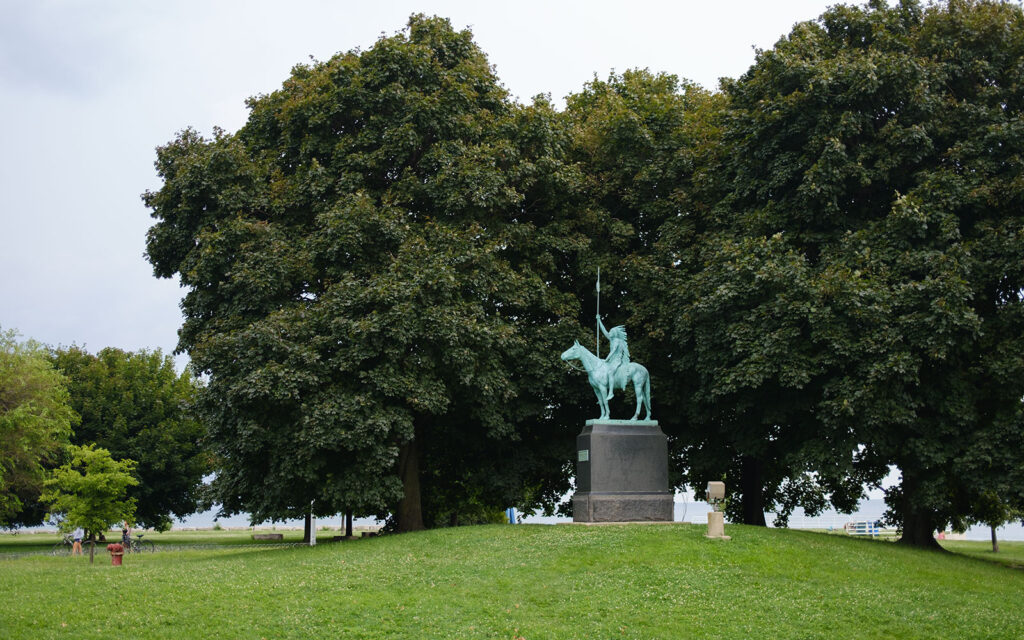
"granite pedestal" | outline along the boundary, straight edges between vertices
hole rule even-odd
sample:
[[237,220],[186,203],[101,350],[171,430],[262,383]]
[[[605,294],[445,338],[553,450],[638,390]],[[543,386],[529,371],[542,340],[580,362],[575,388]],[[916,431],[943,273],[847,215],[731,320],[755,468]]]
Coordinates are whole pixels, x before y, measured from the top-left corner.
[[588,420],[581,434],[577,437],[576,492],[573,497],[573,521],[579,522],[673,521],[673,495],[668,486],[668,466],[667,439],[656,421]]

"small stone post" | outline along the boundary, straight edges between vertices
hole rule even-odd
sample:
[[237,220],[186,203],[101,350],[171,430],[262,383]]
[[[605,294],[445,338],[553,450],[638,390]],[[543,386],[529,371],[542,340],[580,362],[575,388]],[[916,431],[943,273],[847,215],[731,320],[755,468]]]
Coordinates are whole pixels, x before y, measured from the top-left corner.
[[717,482],[713,481],[708,483],[707,488],[707,502],[712,506],[713,511],[707,513],[708,519],[707,532],[706,537],[710,539],[715,539],[730,540],[729,536],[724,535],[724,515],[720,508],[725,499],[725,487],[724,482]]
[[316,518],[312,511],[313,505],[313,501],[311,501],[310,516],[310,525],[309,546],[316,546]]

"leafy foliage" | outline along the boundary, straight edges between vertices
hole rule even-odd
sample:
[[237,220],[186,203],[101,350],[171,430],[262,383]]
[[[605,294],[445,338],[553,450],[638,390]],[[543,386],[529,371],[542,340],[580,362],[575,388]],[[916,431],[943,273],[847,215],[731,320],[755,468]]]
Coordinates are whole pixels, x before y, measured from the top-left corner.
[[[683,381],[672,368],[675,348],[665,338],[664,325],[674,314],[674,308],[661,305],[665,292],[652,277],[655,270],[648,260],[667,221],[690,215],[704,205],[693,178],[707,151],[714,129],[711,118],[722,98],[674,76],[641,70],[632,70],[588,83],[581,92],[568,96],[566,114],[571,126],[572,139],[571,156],[586,177],[587,209],[582,213],[590,230],[589,249],[574,277],[585,310],[579,324],[593,327],[596,302],[592,275],[601,267],[602,290],[601,311],[608,325],[627,324],[632,356],[651,370],[656,415],[678,453],[679,438],[687,426],[683,418],[688,396]],[[682,238],[680,248],[688,247],[690,238]],[[679,477],[678,465],[672,475]]]
[[[888,493],[893,517],[902,523],[905,542],[932,545],[931,531],[948,523],[959,526],[980,506],[979,489],[1005,478],[1008,500],[1020,501],[1022,360],[1022,178],[1019,140],[1024,22],[1019,7],[1003,3],[955,1],[923,8],[915,2],[832,8],[816,21],[799,24],[740,79],[723,85],[728,102],[720,116],[720,150],[708,155],[708,212],[696,226],[684,218],[667,222],[658,262],[658,280],[670,293],[667,305],[679,309],[671,328],[678,372],[695,371],[690,459],[713,460],[742,486],[742,514],[747,520],[764,505],[823,507],[826,498],[843,507],[858,496],[860,482],[878,483],[891,463],[902,471],[902,484]],[[678,252],[678,242],[694,229],[689,251]]]
[[58,519],[63,530],[69,531],[76,527],[81,527],[93,535],[125,520],[132,521],[135,511],[136,499],[127,497],[128,488],[139,483],[132,474],[136,463],[131,460],[114,460],[108,450],[91,445],[70,447],[70,461],[52,472],[52,477],[45,481],[46,490],[41,497],[41,501],[49,505],[48,519],[52,517]]
[[51,365],[44,347],[32,341],[19,342],[14,330],[0,331],[0,527],[13,527],[23,524],[36,524],[43,519],[38,500],[47,471],[61,461],[63,450],[78,419],[70,405],[64,379]]
[[297,67],[279,91],[251,99],[249,122],[236,134],[183,132],[156,155],[163,188],[143,196],[154,217],[146,251],[158,277],[179,276],[187,291],[180,345],[210,382],[201,397],[220,469],[215,490],[226,511],[250,511],[258,521],[318,512],[394,513],[399,530],[483,518],[494,507],[551,505],[567,486],[571,437],[588,404],[585,385],[567,385],[566,371],[551,357],[591,324],[593,273],[603,268],[609,324],[629,323],[632,351],[653,373],[657,413],[671,437],[676,486],[725,477],[741,496],[729,503],[733,517],[761,525],[770,509],[784,522],[794,508],[847,510],[895,464],[903,478],[887,499],[908,543],[931,546],[933,529],[986,517],[993,492],[1012,509],[1024,503],[1022,400],[1024,396],[1024,183],[1021,154],[1024,17],[1009,3],[956,0],[924,7],[914,1],[833,7],[816,20],[799,24],[717,95],[668,75],[635,70],[588,83],[558,114],[543,97],[524,107],[510,101],[468,32],[455,32],[446,20],[413,16],[405,32],[381,39],[372,49]]
[[53,356],[54,365],[67,377],[71,405],[82,419],[71,442],[81,445],[94,444],[109,451],[116,459],[131,459],[137,462],[133,472],[139,483],[128,490],[137,503],[136,517],[142,525],[159,529],[170,528],[171,516],[184,517],[196,511],[203,475],[208,472],[210,461],[202,443],[205,433],[203,427],[194,414],[198,384],[188,373],[176,374],[171,358],[158,351],[127,352],[109,347],[94,355],[75,346],[56,350]]
[[565,268],[583,241],[570,205],[578,176],[557,157],[564,140],[554,110],[543,100],[524,108],[510,102],[468,32],[455,32],[446,20],[413,16],[406,32],[381,39],[370,51],[342,53],[326,62],[297,66],[279,91],[250,100],[250,121],[235,135],[218,132],[210,141],[189,130],[158,151],[157,167],[165,186],[143,197],[158,222],[150,229],[147,254],[158,276],[179,275],[187,291],[179,348],[189,351],[195,369],[210,377],[201,402],[220,467],[214,489],[226,512],[250,511],[256,521],[297,516],[311,509],[323,515],[344,511],[382,514],[397,509],[401,529],[422,527],[420,491],[447,495],[427,506],[459,499],[449,488],[481,476],[494,477],[481,500],[497,508],[522,500],[527,485],[535,496],[555,494],[565,489],[564,452],[533,444],[566,435],[549,415],[563,371],[546,356],[575,335],[576,301],[562,292]]

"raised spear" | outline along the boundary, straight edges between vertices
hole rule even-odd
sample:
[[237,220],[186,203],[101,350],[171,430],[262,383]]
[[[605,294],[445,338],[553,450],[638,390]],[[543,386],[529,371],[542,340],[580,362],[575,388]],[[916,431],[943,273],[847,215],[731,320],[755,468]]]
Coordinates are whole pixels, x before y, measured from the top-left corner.
[[596,307],[597,315],[597,322],[595,327],[596,345],[596,356],[600,358],[600,282],[600,267],[598,266],[597,272],[596,293],[597,309]]

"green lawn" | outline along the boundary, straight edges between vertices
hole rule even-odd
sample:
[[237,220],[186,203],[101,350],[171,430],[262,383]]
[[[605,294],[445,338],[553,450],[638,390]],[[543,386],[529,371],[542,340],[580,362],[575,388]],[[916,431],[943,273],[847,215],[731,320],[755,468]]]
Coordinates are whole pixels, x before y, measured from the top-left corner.
[[1024,541],[999,541],[999,553],[992,553],[991,542],[963,541],[946,540],[941,543],[943,547],[958,554],[962,554],[1002,564],[1024,570]]
[[165,638],[169,637],[280,638],[1009,638],[1024,638],[1024,571],[961,555],[917,551],[875,541],[798,531],[727,526],[732,541],[707,541],[700,525],[579,526],[508,525],[449,529],[306,547],[229,547],[127,556],[123,568],[110,567],[105,551],[92,566],[78,558],[39,556],[0,560],[0,638]]
[[[232,545],[273,544],[268,541],[253,541],[253,530],[206,530],[183,531],[175,530],[162,533],[148,531],[143,534],[145,540],[151,540],[159,547],[187,545]],[[48,533],[21,533],[17,534],[0,534],[0,557],[5,553],[22,553],[51,550],[55,544],[62,540],[63,535]],[[258,528],[254,533],[282,533],[284,543],[299,543],[303,537],[303,532],[299,530],[284,530],[265,528]],[[338,528],[317,531],[318,540],[327,541],[342,533]],[[101,549],[105,552],[105,545],[111,542],[120,542],[121,531],[111,531],[107,533],[107,542],[97,544],[97,550]]]

